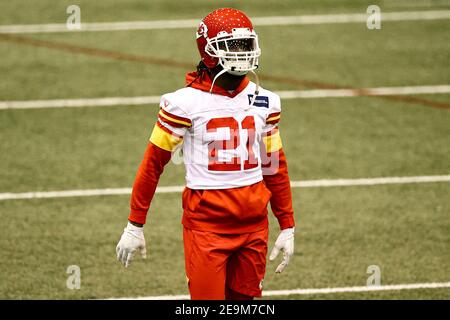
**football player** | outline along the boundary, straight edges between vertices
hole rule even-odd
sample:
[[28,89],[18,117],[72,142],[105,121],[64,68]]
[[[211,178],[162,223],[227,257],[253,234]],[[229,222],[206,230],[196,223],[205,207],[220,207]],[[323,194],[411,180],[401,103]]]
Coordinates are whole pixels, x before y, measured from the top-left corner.
[[[191,299],[250,299],[261,296],[262,282],[265,274],[268,236],[268,202],[277,219],[281,230],[269,258],[273,261],[281,250],[283,259],[276,269],[277,274],[283,271],[294,251],[294,218],[288,170],[278,127],[281,109],[279,96],[260,87],[255,72],[261,52],[258,43],[258,37],[248,17],[241,11],[230,8],[222,8],[212,12],[203,19],[196,33],[197,43],[201,59],[196,71],[186,75],[186,87],[162,96],[159,114],[134,182],[128,223],[116,248],[117,258],[127,267],[137,251],[146,258],[146,247],[143,230],[148,210],[161,174],[177,147],[181,147],[186,170],[186,186],[182,195],[185,268]],[[246,76],[250,72],[256,77],[255,84]]]

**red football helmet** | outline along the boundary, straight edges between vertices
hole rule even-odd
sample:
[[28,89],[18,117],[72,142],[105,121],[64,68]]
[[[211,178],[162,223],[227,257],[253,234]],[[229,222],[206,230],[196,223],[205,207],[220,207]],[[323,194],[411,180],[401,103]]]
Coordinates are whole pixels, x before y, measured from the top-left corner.
[[258,43],[258,38],[250,20],[244,13],[236,9],[230,8],[222,8],[209,13],[200,24],[196,34],[198,48],[203,62],[208,68],[212,68],[220,64],[226,72],[236,75],[243,75],[250,71],[255,70],[258,66],[258,58],[261,53]]

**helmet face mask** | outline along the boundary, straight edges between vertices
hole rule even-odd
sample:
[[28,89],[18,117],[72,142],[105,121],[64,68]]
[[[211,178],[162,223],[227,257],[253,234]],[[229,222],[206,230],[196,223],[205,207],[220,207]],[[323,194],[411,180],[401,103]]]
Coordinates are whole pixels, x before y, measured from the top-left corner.
[[211,69],[219,65],[227,72],[234,75],[243,75],[258,68],[258,59],[261,53],[258,43],[258,37],[252,26],[251,22],[245,14],[239,10],[228,8],[219,9],[209,14],[200,24],[197,34],[197,42],[201,57],[206,66]]
[[258,38],[255,32],[247,28],[235,28],[230,35],[226,32],[221,32],[215,37],[211,39],[207,39],[207,44],[205,48],[205,52],[212,57],[217,58],[220,65],[229,73],[235,75],[244,75],[251,70],[255,70],[258,66],[258,59],[261,53],[258,44]]

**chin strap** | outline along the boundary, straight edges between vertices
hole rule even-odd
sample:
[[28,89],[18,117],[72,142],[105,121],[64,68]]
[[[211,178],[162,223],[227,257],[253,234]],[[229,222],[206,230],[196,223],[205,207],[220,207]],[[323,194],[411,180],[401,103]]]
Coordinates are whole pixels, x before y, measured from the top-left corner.
[[[256,86],[254,94],[252,99],[249,105],[248,109],[252,107],[259,93],[259,78],[257,74],[252,70],[248,71],[253,74],[255,78],[255,82]],[[220,76],[228,71],[226,69],[222,69],[214,78],[210,89],[210,93],[212,93],[214,85],[219,76]]]
[[228,71],[226,69],[222,69],[214,78],[212,82],[211,88],[210,89],[210,93],[212,93],[214,85],[218,77],[225,73],[226,72]]
[[259,94],[259,78],[257,74],[252,70],[249,71],[254,75],[255,79],[255,82],[256,86],[254,94],[250,104],[249,103],[249,107],[250,109],[253,105],[256,99],[258,94]]

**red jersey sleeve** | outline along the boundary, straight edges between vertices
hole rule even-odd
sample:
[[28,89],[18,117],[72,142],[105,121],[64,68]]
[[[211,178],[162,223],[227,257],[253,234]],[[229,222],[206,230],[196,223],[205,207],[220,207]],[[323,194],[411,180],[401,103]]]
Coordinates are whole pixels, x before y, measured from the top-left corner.
[[191,125],[191,121],[183,111],[167,99],[165,94],[161,99],[160,106],[160,110],[158,114],[158,120],[154,127],[146,150],[142,161],[137,172],[133,187],[130,204],[131,209],[130,211],[129,220],[141,224],[145,224],[148,211],[158,183],[160,176],[164,170],[164,166],[170,161],[172,153],[183,141],[183,137],[185,133]]
[[132,191],[130,206],[131,208],[129,216],[129,220],[141,224],[145,224],[148,211],[160,177],[164,169],[164,166],[171,160],[171,152],[163,149],[150,142],[149,141],[143,159],[138,169]]
[[272,195],[270,202],[271,208],[279,223],[281,230],[295,226],[294,213],[292,203],[292,196],[286,158],[283,149],[280,149],[274,153],[268,154],[269,158],[278,158],[278,168],[272,168],[270,163],[264,165],[265,168],[263,178],[267,188],[271,191]]
[[279,223],[281,230],[295,226],[294,213],[292,203],[292,197],[286,157],[283,148],[280,134],[278,126],[281,116],[281,104],[278,96],[275,102],[271,107],[266,118],[266,125],[262,139],[263,145],[261,149],[261,157],[263,161],[262,170],[263,168],[263,178],[267,188],[271,191],[272,195],[270,202],[271,208]]

